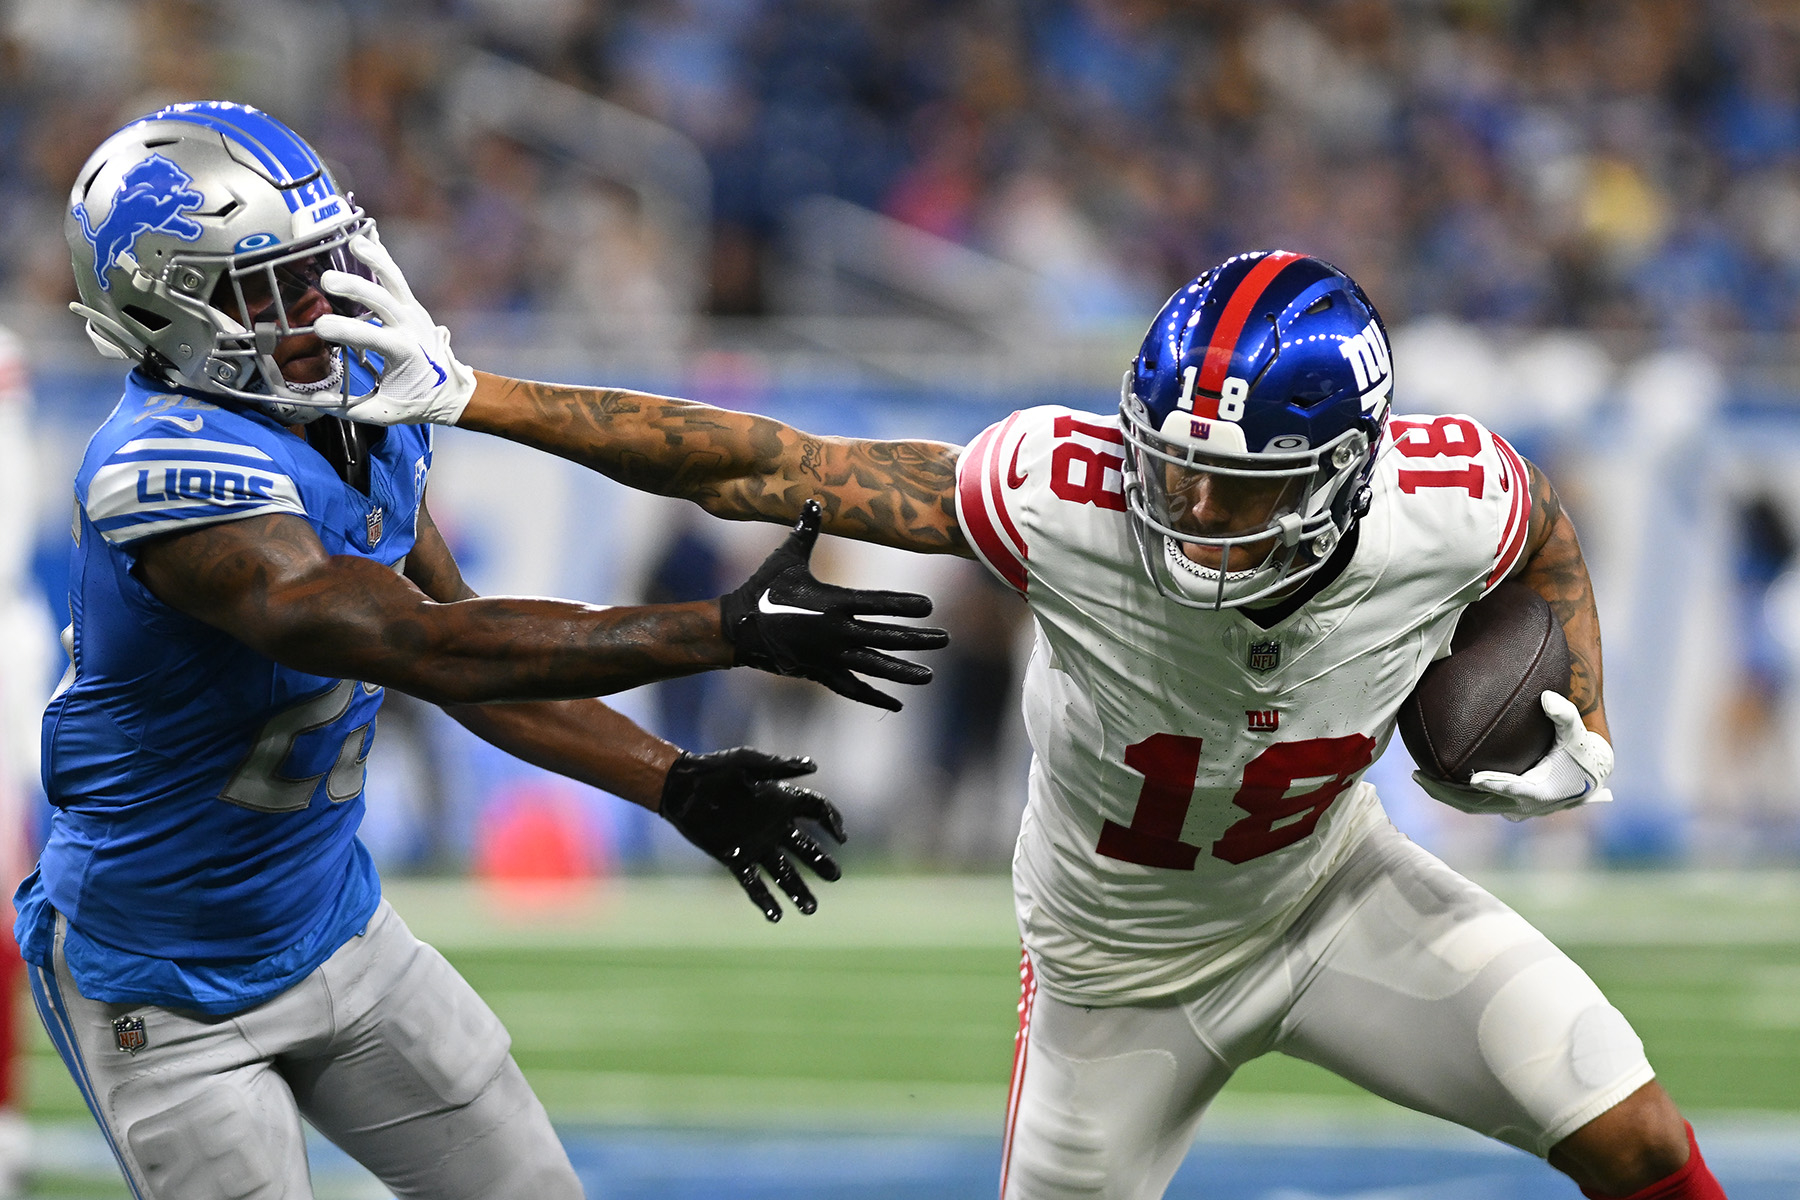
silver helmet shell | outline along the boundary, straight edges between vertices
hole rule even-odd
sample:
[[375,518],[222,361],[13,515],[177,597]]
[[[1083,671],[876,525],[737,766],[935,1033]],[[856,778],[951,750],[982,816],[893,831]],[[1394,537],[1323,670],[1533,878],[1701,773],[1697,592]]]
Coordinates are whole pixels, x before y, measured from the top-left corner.
[[305,420],[339,401],[347,377],[339,350],[327,379],[301,385],[285,380],[273,354],[279,340],[311,329],[289,323],[289,310],[326,266],[359,269],[344,247],[367,219],[335,182],[315,151],[281,122],[247,105],[209,101],[174,105],[138,119],[109,137],[85,162],[72,189],[65,229],[81,303],[72,305],[101,351],[118,354],[176,385],[249,403],[286,420]]

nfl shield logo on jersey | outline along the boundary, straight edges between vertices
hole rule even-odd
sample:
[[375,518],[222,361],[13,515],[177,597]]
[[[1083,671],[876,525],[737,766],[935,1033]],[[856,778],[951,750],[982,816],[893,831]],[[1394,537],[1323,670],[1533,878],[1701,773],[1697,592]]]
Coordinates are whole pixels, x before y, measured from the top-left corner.
[[127,1015],[115,1019],[112,1025],[117,1049],[130,1055],[142,1049],[148,1044],[144,1019],[136,1015]]
[[380,540],[383,522],[383,509],[376,505],[368,514],[366,519],[367,541],[370,547],[376,546]]
[[1268,672],[1279,666],[1281,647],[1279,641],[1273,641],[1251,643],[1248,652],[1248,664],[1251,669],[1260,672]]

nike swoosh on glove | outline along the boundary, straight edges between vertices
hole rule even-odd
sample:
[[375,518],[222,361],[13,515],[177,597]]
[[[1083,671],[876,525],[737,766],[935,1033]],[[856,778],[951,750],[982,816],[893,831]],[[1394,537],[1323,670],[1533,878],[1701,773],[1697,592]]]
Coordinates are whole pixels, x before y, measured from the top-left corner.
[[734,664],[813,680],[849,698],[894,712],[903,707],[898,700],[857,678],[854,672],[908,685],[923,685],[933,677],[929,667],[879,651],[935,649],[948,644],[948,634],[942,630],[860,621],[858,615],[925,617],[932,611],[932,600],[922,594],[841,587],[816,580],[808,562],[819,533],[822,514],[818,500],[808,500],[788,538],[741,587],[720,599],[722,631],[734,648]]
[[320,338],[381,357],[380,381],[374,391],[348,400],[338,415],[367,424],[431,423],[453,425],[465,409],[476,387],[474,373],[457,359],[451,349],[449,329],[435,324],[429,312],[418,302],[397,265],[373,231],[351,238],[347,249],[375,273],[374,281],[347,272],[328,270],[321,275],[320,285],[327,293],[356,302],[374,313],[374,319],[357,319],[334,313],[317,318],[314,328]]
[[1590,803],[1609,803],[1613,797],[1605,785],[1614,767],[1614,752],[1604,736],[1585,728],[1574,703],[1554,691],[1542,692],[1540,703],[1556,728],[1556,740],[1550,751],[1523,774],[1486,771],[1473,773],[1469,785],[1459,785],[1415,771],[1412,778],[1433,798],[1462,811],[1479,814],[1496,814],[1518,821]]

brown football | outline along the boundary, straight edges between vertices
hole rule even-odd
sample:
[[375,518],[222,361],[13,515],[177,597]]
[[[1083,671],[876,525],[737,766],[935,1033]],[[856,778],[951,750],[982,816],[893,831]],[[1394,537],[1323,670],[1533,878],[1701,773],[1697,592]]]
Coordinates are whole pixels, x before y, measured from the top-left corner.
[[1421,770],[1439,778],[1465,784],[1476,771],[1524,772],[1554,745],[1555,728],[1541,708],[1540,694],[1547,689],[1567,696],[1570,679],[1570,652],[1560,624],[1544,597],[1522,583],[1509,580],[1463,611],[1451,643],[1451,655],[1431,664],[1401,707],[1398,724],[1404,744]]

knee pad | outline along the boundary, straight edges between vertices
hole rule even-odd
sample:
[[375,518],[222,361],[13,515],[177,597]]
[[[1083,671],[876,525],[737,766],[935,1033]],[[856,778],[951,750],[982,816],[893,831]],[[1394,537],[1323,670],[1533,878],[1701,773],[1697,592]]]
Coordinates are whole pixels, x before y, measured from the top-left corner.
[[1478,1024],[1481,1053],[1492,1071],[1523,1108],[1542,1125],[1543,1133],[1530,1139],[1544,1144],[1530,1147],[1541,1154],[1563,1136],[1651,1077],[1642,1042],[1630,1025],[1575,963],[1558,954],[1529,965],[1494,992]]

